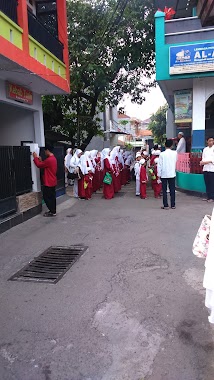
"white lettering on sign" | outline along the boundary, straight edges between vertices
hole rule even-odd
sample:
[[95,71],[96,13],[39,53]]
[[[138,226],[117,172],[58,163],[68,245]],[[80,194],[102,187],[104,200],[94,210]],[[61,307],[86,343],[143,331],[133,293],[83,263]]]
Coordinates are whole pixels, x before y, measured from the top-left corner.
[[195,54],[194,59],[198,59],[196,58],[200,59],[201,57],[200,52],[198,50]]

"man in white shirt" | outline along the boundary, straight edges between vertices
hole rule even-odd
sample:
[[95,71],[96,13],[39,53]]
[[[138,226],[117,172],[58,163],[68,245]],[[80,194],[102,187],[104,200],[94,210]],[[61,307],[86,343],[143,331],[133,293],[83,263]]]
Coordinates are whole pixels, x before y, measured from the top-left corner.
[[175,210],[175,186],[176,168],[177,156],[177,152],[172,150],[173,142],[174,141],[170,139],[166,141],[165,146],[165,151],[160,154],[158,164],[158,177],[161,177],[163,196],[163,205],[162,209],[168,210],[169,208],[167,194],[167,184],[169,187],[170,192],[171,208]]
[[136,161],[134,167],[135,174],[136,180],[136,196],[140,196],[140,165],[139,163],[142,157],[140,152],[137,152],[136,155]]
[[203,166],[203,171],[205,184],[206,188],[207,198],[207,202],[213,202],[214,200],[214,140],[211,136],[207,139],[207,143],[208,147],[204,148],[202,156],[202,160],[200,163],[201,166]]
[[178,155],[180,153],[186,153],[186,143],[183,132],[179,132],[177,138],[178,136],[178,142],[179,140],[177,147],[176,152],[177,150]]

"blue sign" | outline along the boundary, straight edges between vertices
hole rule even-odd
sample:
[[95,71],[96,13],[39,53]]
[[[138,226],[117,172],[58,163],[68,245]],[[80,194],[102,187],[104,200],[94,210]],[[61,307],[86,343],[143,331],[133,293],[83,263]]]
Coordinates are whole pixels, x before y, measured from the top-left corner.
[[213,42],[185,45],[170,47],[169,53],[170,57],[170,75],[200,72],[214,71],[214,40]]

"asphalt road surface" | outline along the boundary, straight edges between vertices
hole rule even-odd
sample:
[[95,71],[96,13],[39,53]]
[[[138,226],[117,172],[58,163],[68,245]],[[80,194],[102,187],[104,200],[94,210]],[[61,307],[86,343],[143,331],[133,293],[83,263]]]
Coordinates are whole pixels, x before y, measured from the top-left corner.
[[[194,237],[204,214],[212,212],[212,205],[204,203],[198,198],[177,192],[177,210],[160,210],[161,202],[151,197],[145,201],[135,197],[133,185],[123,188],[123,193],[109,201],[102,199],[101,194],[96,194],[91,201],[79,201],[69,200],[59,206],[57,217],[48,219],[38,216],[0,236],[0,380],[214,380],[214,338],[212,326],[208,323],[208,312],[204,305],[204,291],[202,287],[204,268],[204,261],[193,256],[191,249]],[[8,278],[51,245],[68,246],[74,244],[83,244],[89,248],[57,284],[50,284],[8,281]]]

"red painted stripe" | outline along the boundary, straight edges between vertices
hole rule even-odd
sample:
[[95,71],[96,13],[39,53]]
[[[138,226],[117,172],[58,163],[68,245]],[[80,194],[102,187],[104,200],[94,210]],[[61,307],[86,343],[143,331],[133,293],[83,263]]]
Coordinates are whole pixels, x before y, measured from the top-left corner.
[[67,93],[71,92],[70,91],[68,78],[64,79],[52,71],[30,56],[29,56],[28,52],[22,50],[18,48],[2,37],[0,35],[0,54],[4,56],[10,60],[15,62],[19,65],[23,67],[36,75],[44,79],[50,83],[56,86]]
[[57,7],[58,29],[58,36],[59,40],[63,43],[64,46],[63,57],[66,67],[66,76],[69,84],[70,86],[70,80],[69,61],[68,41],[67,28],[67,17],[66,4],[66,0],[58,0],[56,1]]
[[17,8],[18,22],[19,26],[23,29],[22,42],[23,40],[23,50],[27,52],[29,52],[29,45],[28,26],[28,17],[27,8],[27,4],[26,0],[19,0],[18,3]]

